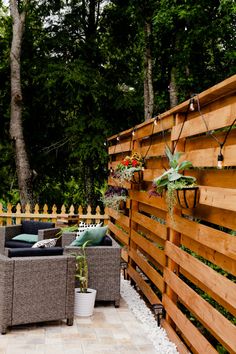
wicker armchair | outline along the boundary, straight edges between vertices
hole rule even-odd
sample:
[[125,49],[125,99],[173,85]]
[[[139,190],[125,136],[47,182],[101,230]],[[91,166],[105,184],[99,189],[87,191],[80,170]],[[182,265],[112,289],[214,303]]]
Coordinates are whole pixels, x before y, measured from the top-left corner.
[[69,256],[70,255],[35,257],[23,257],[9,258],[4,255],[0,255],[0,330],[2,334],[6,333],[7,327],[20,324],[24,324],[62,319],[66,319],[69,326],[73,324],[74,309],[75,257]]
[[[31,220],[27,221],[22,221],[22,224],[18,225],[13,225],[0,227],[0,253],[2,254],[6,253],[7,256],[7,252],[5,252],[6,242],[11,241],[13,237],[18,235],[21,234],[37,234],[38,236],[38,240],[40,240],[52,238],[56,237],[57,234],[60,230],[60,228],[55,228],[55,224],[54,223],[46,222],[40,222]],[[20,244],[17,246],[13,246],[16,247],[27,247],[27,244]],[[60,246],[60,240],[58,240],[58,246]],[[29,244],[28,247],[29,247],[33,246]],[[12,246],[6,246],[10,248]]]
[[[89,274],[89,278],[88,283],[89,287],[97,290],[96,301],[114,301],[115,307],[119,307],[120,301],[120,271],[121,253],[121,249],[119,245],[115,240],[110,237],[112,241],[112,246],[92,246],[86,248],[86,252],[88,263]],[[80,248],[76,247],[68,246],[76,237],[76,233],[72,232],[68,233],[63,233],[62,238],[62,247],[64,247],[64,254],[76,254],[80,253]]]

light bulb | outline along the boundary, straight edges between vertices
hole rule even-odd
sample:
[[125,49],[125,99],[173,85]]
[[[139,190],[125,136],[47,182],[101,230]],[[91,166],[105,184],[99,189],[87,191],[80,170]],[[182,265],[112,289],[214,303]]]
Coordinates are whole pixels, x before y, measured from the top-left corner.
[[221,152],[218,156],[217,163],[217,167],[218,169],[222,169],[223,167],[223,156]]
[[132,131],[132,136],[135,136],[135,130]]
[[195,103],[194,98],[191,98],[190,101],[190,106],[189,107],[190,111],[194,111],[195,110],[194,103]]
[[118,135],[116,139],[117,139],[118,142],[120,139],[120,137]]
[[157,124],[157,119],[154,120],[154,125],[157,126],[158,122]]

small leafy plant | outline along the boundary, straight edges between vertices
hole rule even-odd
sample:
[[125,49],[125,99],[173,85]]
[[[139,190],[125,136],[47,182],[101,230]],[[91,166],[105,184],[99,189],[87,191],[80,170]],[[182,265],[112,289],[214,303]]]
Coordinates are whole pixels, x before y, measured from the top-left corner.
[[132,181],[135,172],[137,172],[142,171],[143,167],[143,159],[139,153],[135,152],[132,156],[127,156],[118,164],[116,169],[113,174],[113,177],[119,179],[121,184],[124,181]]
[[112,208],[118,211],[120,207],[120,203],[122,202],[125,203],[127,199],[128,192],[125,188],[110,186],[105,192],[101,200],[106,207],[111,208]]
[[81,254],[71,254],[75,256],[76,260],[76,270],[75,277],[79,282],[79,286],[81,294],[82,293],[86,293],[88,288],[88,266],[86,254],[85,249],[90,240],[87,240],[81,247]]
[[176,204],[177,200],[176,199],[176,195],[175,191],[184,189],[189,188],[196,187],[196,178],[191,176],[184,176],[181,172],[188,169],[192,166],[192,162],[188,161],[179,162],[181,154],[180,152],[172,153],[168,147],[165,152],[168,159],[170,168],[161,175],[153,180],[152,190],[150,192],[151,195],[162,195],[165,190],[166,194],[166,198],[168,206],[169,211],[172,216],[173,212],[173,209]]

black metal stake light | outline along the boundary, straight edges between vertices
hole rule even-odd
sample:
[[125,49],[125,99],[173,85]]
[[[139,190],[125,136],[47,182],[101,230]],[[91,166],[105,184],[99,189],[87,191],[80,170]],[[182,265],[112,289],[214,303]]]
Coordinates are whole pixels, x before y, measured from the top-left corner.
[[124,279],[127,280],[127,269],[128,265],[126,261],[121,261],[121,270],[122,270],[124,275]]
[[152,306],[157,322],[158,327],[160,327],[161,323],[161,319],[163,319],[165,315],[165,313],[164,306],[160,303],[158,304],[153,304]]

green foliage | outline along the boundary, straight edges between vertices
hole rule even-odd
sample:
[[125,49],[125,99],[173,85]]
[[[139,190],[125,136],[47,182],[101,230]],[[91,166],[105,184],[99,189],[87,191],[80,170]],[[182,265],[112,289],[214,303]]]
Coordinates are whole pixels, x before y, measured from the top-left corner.
[[[143,118],[143,56],[145,44],[144,29],[145,19],[152,20],[153,27],[150,41],[153,59],[153,77],[155,96],[155,114],[169,109],[169,95],[168,88],[171,70],[175,68],[179,101],[189,97],[192,92],[198,92],[235,73],[235,4],[233,0],[210,1],[202,0],[194,2],[162,0],[158,1],[114,0],[107,2],[86,0],[82,1],[39,1],[32,0],[29,5],[23,41],[21,74],[24,106],[23,114],[24,134],[32,168],[35,171],[33,185],[35,200],[41,203],[67,203],[96,205],[100,197],[99,190],[107,176],[107,147],[103,145],[107,137],[142,122]],[[1,180],[0,195],[10,201],[17,199],[11,196],[12,191],[17,189],[13,153],[9,137],[10,91],[9,58],[11,39],[11,20],[5,8],[0,2],[0,120],[2,128],[0,132],[0,174]]]
[[87,292],[88,284],[88,265],[85,247],[92,241],[88,240],[81,246],[81,252],[78,256],[78,254],[71,254],[75,256],[76,260],[76,269],[75,277],[79,282],[80,293],[85,293]]

